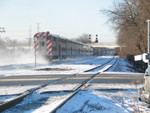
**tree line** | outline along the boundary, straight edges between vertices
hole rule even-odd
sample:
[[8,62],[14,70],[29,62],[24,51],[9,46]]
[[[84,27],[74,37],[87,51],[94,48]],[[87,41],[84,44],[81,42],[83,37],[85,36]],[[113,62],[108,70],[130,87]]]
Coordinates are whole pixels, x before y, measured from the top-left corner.
[[145,69],[147,65],[143,62],[142,61],[136,62],[134,62],[134,55],[138,55],[140,54],[147,53],[147,31],[147,24],[146,20],[150,19],[150,0],[122,0],[118,1],[114,1],[114,4],[112,9],[110,10],[104,10],[103,13],[107,15],[109,19],[108,18],[108,22],[110,22],[114,30],[116,31],[117,35],[117,44],[120,45],[121,48],[119,54],[120,57],[124,57],[129,59],[130,60],[138,67],[144,70]]
[[20,41],[16,39],[4,38],[0,38],[0,49],[1,47],[0,51],[8,50],[7,49],[7,47],[14,47],[27,46],[29,45],[29,41],[28,40],[24,40]]
[[150,0],[122,0],[118,2],[115,1],[113,7],[113,8],[114,9],[102,11],[109,17],[109,22],[111,22],[114,29],[117,33],[117,44],[119,44],[122,48],[119,54],[122,57],[126,57],[129,55],[134,55],[141,54],[147,52],[147,24],[146,20],[150,19]]

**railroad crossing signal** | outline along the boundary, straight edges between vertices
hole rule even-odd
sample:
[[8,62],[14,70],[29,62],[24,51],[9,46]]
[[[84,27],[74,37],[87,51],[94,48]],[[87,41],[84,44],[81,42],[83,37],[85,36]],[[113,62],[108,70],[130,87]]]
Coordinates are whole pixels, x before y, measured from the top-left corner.
[[137,61],[143,60],[145,63],[149,63],[148,62],[150,58],[150,54],[145,53],[141,55],[138,55],[134,56],[134,60]]
[[[142,60],[146,63],[148,63],[148,66],[150,70],[150,20],[147,20],[148,26],[148,49],[147,53],[143,53],[142,55],[138,55],[134,56],[135,61],[139,61]],[[149,72],[149,74],[150,74],[150,73]]]

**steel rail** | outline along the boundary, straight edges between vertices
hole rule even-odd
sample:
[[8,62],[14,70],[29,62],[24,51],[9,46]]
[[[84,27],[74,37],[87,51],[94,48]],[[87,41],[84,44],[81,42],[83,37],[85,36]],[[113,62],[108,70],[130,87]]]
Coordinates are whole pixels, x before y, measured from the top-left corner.
[[[55,80],[53,80],[47,83],[42,85],[35,88],[33,88],[29,89],[22,93],[18,96],[17,96],[9,101],[5,101],[1,104],[0,105],[0,112],[1,112],[19,103],[23,101],[23,100],[26,96],[30,95],[36,91],[49,85],[56,84],[56,83],[64,80],[78,75],[80,73],[77,73],[66,77],[62,77]],[[90,79],[85,80],[82,84],[77,87],[71,95],[71,96],[68,97],[69,100],[72,96],[73,96],[80,90],[84,87],[86,83],[88,83],[94,78],[101,73],[99,72],[95,73],[97,74],[92,75]],[[88,70],[84,71],[85,72],[89,72],[95,69],[103,66],[107,64],[112,61],[115,57],[113,57],[113,58],[106,62],[100,65]],[[64,102],[60,105],[61,107]],[[53,110],[53,112],[55,111],[57,110]]]
[[107,64],[112,61],[115,57],[112,58],[106,62],[102,64],[91,69],[89,69],[83,72],[89,72],[96,69],[101,67]]
[[[82,85],[80,85],[73,91],[69,97],[68,97],[55,108],[49,113],[56,113],[58,109],[62,107],[63,105],[67,103],[67,101],[68,101],[76,94],[81,90],[86,88],[88,86],[86,84],[88,83],[89,84],[94,78],[98,76],[101,72],[99,72],[91,76],[91,78],[86,80],[82,83],[80,84]],[[109,69],[114,65],[116,64],[117,60],[117,58],[114,63],[110,66],[104,69],[103,72],[107,71]],[[113,60],[112,58],[111,61]],[[108,61],[107,63],[109,63]],[[106,64],[105,63],[105,65],[106,65]],[[104,66],[104,65],[103,64],[103,66]]]

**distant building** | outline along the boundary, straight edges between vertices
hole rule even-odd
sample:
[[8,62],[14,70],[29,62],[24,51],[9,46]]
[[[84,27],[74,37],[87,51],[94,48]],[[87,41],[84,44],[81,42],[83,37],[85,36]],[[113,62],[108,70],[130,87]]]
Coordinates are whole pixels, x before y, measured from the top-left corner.
[[118,45],[114,44],[106,44],[94,43],[90,43],[92,44],[87,44],[93,47],[93,55],[100,56],[107,55],[111,55],[118,54],[116,52],[118,51],[116,51],[118,47],[119,49],[120,47]]

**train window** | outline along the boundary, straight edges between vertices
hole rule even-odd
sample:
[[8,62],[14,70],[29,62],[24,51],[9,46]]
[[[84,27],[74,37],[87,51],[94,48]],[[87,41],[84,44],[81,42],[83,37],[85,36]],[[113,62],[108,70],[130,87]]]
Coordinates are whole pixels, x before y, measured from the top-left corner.
[[53,41],[56,41],[56,39],[57,38],[53,37]]
[[61,39],[62,44],[63,43],[66,43],[66,40]]
[[45,46],[45,43],[43,42],[40,43],[41,46]]
[[62,51],[66,51],[67,49],[66,48],[62,48]]
[[53,51],[57,51],[57,48],[55,47],[52,48]]
[[48,35],[47,40],[51,40],[51,36],[49,36]]

